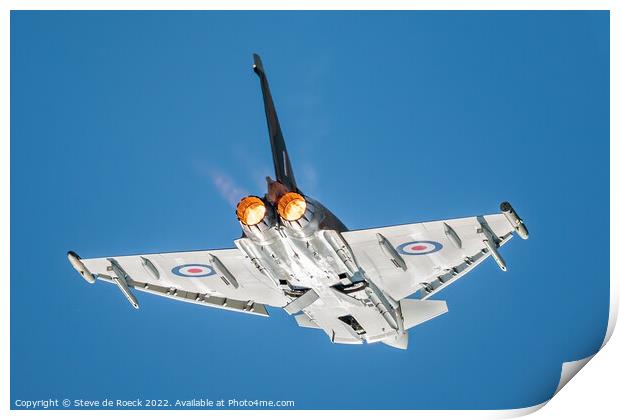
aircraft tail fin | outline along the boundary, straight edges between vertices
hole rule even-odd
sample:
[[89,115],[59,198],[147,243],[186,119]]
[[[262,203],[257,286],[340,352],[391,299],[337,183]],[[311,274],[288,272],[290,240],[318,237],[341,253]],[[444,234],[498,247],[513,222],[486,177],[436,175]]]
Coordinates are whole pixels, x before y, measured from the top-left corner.
[[259,76],[263,98],[272,153],[276,176],[276,179],[290,190],[296,192],[297,188],[291,164],[276,112],[275,106],[273,101],[261,58],[258,54],[253,54],[254,59],[253,70]]

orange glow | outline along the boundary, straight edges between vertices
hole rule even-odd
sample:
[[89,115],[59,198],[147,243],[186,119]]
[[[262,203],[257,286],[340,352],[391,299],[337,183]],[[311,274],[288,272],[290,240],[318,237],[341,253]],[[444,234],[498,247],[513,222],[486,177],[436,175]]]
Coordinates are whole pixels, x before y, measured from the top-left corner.
[[238,203],[236,212],[238,220],[247,225],[252,226],[261,222],[265,216],[266,212],[266,208],[264,202],[260,198],[253,196],[249,196],[244,198]]
[[288,221],[295,221],[301,218],[304,214],[306,210],[306,201],[300,194],[292,192],[288,192],[279,199],[277,209],[279,215],[283,218]]

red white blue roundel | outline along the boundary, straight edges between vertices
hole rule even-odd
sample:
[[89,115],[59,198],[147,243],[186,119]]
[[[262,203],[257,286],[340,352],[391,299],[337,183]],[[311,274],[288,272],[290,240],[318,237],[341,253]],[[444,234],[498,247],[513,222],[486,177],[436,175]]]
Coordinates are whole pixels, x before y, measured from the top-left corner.
[[214,274],[215,272],[213,268],[209,265],[197,264],[186,264],[184,265],[176,266],[171,270],[174,275],[185,277],[206,277]]
[[408,242],[402,244],[397,247],[399,253],[405,255],[423,255],[433,253],[438,251],[443,248],[443,244],[433,241],[414,241]]

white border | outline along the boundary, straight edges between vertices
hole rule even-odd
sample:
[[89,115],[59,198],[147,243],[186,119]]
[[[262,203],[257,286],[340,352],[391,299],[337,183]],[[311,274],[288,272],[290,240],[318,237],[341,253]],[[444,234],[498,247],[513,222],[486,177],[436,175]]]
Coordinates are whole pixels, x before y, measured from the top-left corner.
[[[30,418],[43,416],[59,418],[82,418],[86,414],[92,417],[107,418],[113,413],[106,411],[10,411],[10,320],[10,295],[9,291],[10,265],[10,141],[10,10],[230,10],[235,9],[258,10],[262,9],[315,10],[377,10],[382,9],[405,10],[610,10],[611,39],[610,48],[611,78],[610,117],[611,139],[617,139],[617,121],[618,87],[614,74],[618,74],[618,8],[612,0],[604,1],[537,1],[533,0],[511,1],[480,0],[476,1],[411,1],[405,2],[390,0],[376,1],[360,0],[353,2],[328,0],[300,1],[265,0],[259,1],[239,0],[217,3],[201,0],[155,0],[143,1],[137,0],[81,1],[75,0],[45,1],[41,0],[23,1],[0,1],[1,55],[1,85],[2,99],[0,103],[2,139],[0,146],[0,211],[1,253],[5,258],[0,267],[5,290],[2,294],[2,341],[0,345],[2,369],[0,412],[15,417]],[[585,368],[578,381],[572,381],[549,403],[549,407],[536,413],[537,418],[573,418],[593,415],[597,418],[612,417],[619,412],[616,402],[616,376],[620,372],[618,358],[620,347],[616,339]],[[371,417],[387,415],[391,417],[406,418],[412,415],[428,418],[460,417],[473,418],[496,418],[520,416],[537,410],[546,404],[515,410],[491,411],[392,411],[333,411],[329,413],[340,416]],[[610,317],[605,343],[609,341],[616,323],[618,307],[618,268],[611,264]],[[618,145],[611,141],[611,166],[610,209],[618,209],[618,172],[617,167]],[[178,411],[115,411],[114,415],[148,418],[167,418],[180,415]],[[200,418],[205,416],[227,418],[239,416],[239,411],[184,411],[182,416]],[[618,223],[611,217],[610,236],[610,261],[618,254]],[[288,417],[293,413],[284,411],[252,411],[251,416],[259,418]],[[575,373],[575,367],[584,367],[577,361],[563,365],[563,380]],[[297,410],[293,415],[301,419],[315,417],[317,413]]]

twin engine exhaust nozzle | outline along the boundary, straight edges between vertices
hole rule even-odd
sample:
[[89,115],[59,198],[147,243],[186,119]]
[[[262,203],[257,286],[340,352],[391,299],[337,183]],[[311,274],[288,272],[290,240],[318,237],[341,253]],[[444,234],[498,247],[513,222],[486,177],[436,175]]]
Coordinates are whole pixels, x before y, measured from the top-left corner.
[[[263,222],[273,211],[271,205],[267,203],[261,198],[254,196],[248,196],[239,201],[236,210],[237,219],[243,224],[250,227],[255,226]],[[305,198],[300,194],[293,192],[288,192],[279,198],[275,207],[278,214],[281,218],[289,222],[295,222],[302,218],[306,212],[308,206]]]

